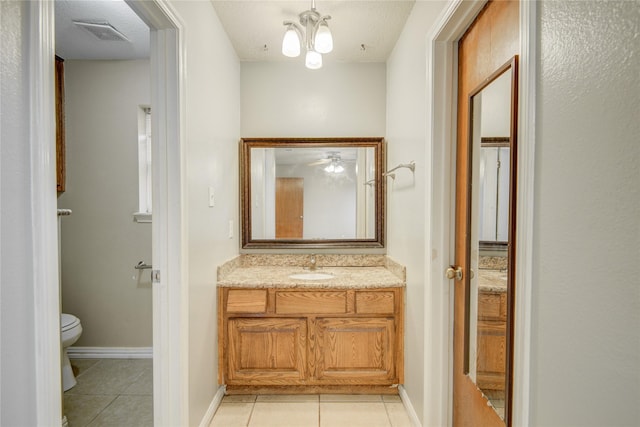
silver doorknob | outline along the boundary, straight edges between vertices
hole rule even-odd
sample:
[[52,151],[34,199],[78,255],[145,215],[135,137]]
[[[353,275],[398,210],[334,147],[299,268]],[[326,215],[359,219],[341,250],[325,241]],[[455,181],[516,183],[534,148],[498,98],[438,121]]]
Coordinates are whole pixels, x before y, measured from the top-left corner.
[[449,279],[462,280],[463,276],[463,274],[462,267],[451,266],[447,268],[446,273],[446,277]]

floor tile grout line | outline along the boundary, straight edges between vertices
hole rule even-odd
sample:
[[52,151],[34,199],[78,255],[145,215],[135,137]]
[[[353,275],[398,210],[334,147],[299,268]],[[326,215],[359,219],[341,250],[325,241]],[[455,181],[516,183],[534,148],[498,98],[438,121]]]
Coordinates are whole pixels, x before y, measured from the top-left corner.
[[388,407],[387,406],[387,402],[384,402],[384,399],[382,399],[386,415],[387,415],[387,419],[389,427],[394,427],[390,416]]
[[252,418],[255,407],[255,404],[257,400],[257,395],[256,398],[253,400],[251,410],[249,416],[249,418],[247,422],[247,427],[249,427],[251,423]]
[[103,359],[97,359],[96,363],[95,363],[90,366],[85,370],[77,375],[76,378],[79,378],[85,374],[86,372],[91,371],[100,364],[102,363]]
[[[146,393],[142,394],[124,394],[128,388],[129,388],[139,380],[144,374],[144,368],[143,368],[127,386],[120,392],[112,394],[96,393],[98,394],[90,393],[71,393],[67,396],[113,396],[113,398],[109,401],[107,405],[100,410],[89,420],[83,426],[89,426],[93,423],[106,411],[121,397],[126,398],[130,396],[150,396]],[[80,382],[82,374],[95,370],[98,370],[102,368],[105,360],[112,360],[110,359],[97,359],[97,361],[86,369],[83,373],[76,376]]]
[[85,425],[85,427],[90,426],[101,414],[115,402],[119,396],[120,395],[116,395],[111,401],[90,420]]

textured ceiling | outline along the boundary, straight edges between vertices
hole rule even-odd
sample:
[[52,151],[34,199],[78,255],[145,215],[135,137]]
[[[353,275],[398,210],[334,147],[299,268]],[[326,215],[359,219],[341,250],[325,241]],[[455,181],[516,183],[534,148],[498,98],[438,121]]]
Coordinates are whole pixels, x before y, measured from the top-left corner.
[[[415,1],[391,0],[323,1],[319,0],[315,3],[317,11],[322,15],[332,15],[328,23],[334,39],[334,51],[323,56],[325,61],[353,62],[382,62],[386,61],[400,34]],[[310,9],[311,1],[276,1],[212,0],[215,9],[240,59],[244,61],[292,61],[281,54],[281,44],[285,29],[282,21],[289,20],[299,23],[298,15],[303,11]]]
[[[64,59],[136,59],[149,57],[149,29],[124,1],[78,0],[55,0],[55,36],[56,54]],[[109,23],[125,36],[130,41],[103,41],[88,31],[74,24],[77,20],[95,23]]]
[[[55,0],[56,38],[56,53],[64,59],[130,59],[149,57],[149,29],[123,0]],[[386,1],[380,0],[326,1],[317,0],[316,7],[318,13],[332,16],[328,23],[334,37],[334,51],[323,56],[325,62],[385,62],[392,50],[415,1],[395,0]],[[301,58],[287,58],[280,53],[285,28],[281,23],[286,20],[298,22],[298,15],[312,6],[310,1],[298,0],[294,1],[210,0],[214,7],[241,61],[302,61]],[[74,24],[74,19],[97,23],[108,22],[127,37],[130,41],[104,41]]]

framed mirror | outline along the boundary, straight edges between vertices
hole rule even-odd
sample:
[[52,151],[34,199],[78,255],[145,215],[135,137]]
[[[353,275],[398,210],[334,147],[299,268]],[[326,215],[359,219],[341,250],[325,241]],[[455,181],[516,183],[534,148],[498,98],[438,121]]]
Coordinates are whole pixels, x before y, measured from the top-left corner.
[[516,209],[517,93],[517,55],[491,75],[470,94],[469,129],[469,203],[467,253],[465,271],[471,272],[464,278],[467,289],[466,361],[468,374],[505,424],[510,425],[512,379],[514,298],[515,286],[514,276],[515,257],[514,250],[516,234],[515,229]]
[[383,248],[385,243],[385,183],[382,176],[386,163],[384,138],[243,138],[240,142],[241,182],[242,248]]

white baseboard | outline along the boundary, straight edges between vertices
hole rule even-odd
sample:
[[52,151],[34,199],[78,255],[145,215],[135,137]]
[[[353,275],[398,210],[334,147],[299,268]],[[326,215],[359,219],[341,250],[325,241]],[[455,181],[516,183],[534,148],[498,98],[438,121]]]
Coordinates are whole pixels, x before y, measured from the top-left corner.
[[211,423],[216,412],[225,394],[226,388],[224,385],[219,387],[216,393],[213,398],[211,403],[199,426],[202,427],[208,427]]
[[413,426],[416,427],[423,427],[412,405],[409,397],[406,391],[401,384],[399,387],[399,394],[406,411],[410,419]]
[[67,353],[70,358],[87,359],[145,359],[153,357],[152,347],[78,347],[72,346],[67,349]]

